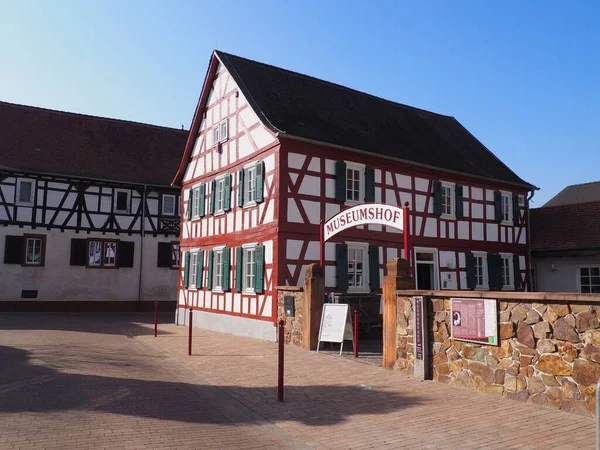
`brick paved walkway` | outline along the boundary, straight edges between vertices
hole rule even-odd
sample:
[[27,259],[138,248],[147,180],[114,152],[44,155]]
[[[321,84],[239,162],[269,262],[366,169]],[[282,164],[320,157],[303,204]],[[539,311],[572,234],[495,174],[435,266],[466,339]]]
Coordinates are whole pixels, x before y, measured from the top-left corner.
[[379,368],[333,356],[286,348],[286,400],[282,405],[276,401],[276,344],[194,329],[194,356],[187,357],[187,328],[162,324],[160,337],[154,339],[151,326],[144,317],[108,315],[24,315],[0,314],[0,449],[59,449],[238,448],[328,448],[535,449],[594,449],[594,420],[431,382],[419,382]]

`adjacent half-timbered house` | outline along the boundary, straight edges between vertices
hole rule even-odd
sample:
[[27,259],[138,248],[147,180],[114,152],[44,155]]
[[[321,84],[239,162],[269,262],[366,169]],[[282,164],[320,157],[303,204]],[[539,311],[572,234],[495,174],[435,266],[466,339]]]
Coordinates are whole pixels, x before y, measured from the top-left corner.
[[179,263],[180,191],[169,184],[177,169],[186,140],[187,131],[0,102],[0,256],[0,310],[119,310],[144,308],[145,302],[160,301],[163,309],[174,307]]
[[327,291],[352,295],[368,295],[379,291],[386,261],[400,255],[412,263],[418,289],[524,289],[528,283],[528,194],[536,188],[517,176],[453,117],[437,114],[382,99],[335,84],[217,51],[213,52],[181,164],[173,183],[182,186],[183,208],[181,247],[184,255],[179,287],[179,307],[198,310],[195,321],[202,327],[274,339],[276,316],[275,288],[279,285],[302,285],[306,265],[319,261],[319,225],[344,209],[366,202],[402,206],[408,203],[409,214],[410,255],[403,254],[403,232],[384,225],[364,225],[344,231],[325,244],[325,278]]

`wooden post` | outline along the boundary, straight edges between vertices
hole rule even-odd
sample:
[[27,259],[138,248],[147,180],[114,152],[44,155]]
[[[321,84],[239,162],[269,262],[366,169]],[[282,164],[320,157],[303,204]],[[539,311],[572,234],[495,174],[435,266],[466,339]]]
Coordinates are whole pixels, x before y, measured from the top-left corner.
[[324,299],[324,281],[322,269],[319,264],[314,263],[307,266],[304,283],[303,318],[303,349],[317,350],[318,336]]
[[396,359],[397,343],[396,334],[397,308],[397,296],[396,291],[399,289],[408,289],[412,288],[414,284],[410,276],[410,269],[408,261],[400,258],[396,258],[387,262],[387,274],[383,280],[383,368],[393,369]]

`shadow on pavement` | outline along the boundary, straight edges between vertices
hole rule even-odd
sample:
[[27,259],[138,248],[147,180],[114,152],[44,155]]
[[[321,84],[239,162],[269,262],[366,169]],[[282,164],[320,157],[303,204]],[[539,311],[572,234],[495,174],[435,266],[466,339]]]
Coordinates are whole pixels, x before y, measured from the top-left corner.
[[272,387],[218,386],[188,384],[184,383],[63,373],[31,361],[30,351],[0,345],[0,413],[49,412],[70,410],[86,412],[99,412],[185,422],[231,425],[270,422],[296,421],[315,426],[325,426],[342,422],[348,417],[354,415],[378,415],[419,405],[423,402],[419,397],[372,389],[367,386],[323,385],[286,387],[284,404],[276,401],[276,389]]

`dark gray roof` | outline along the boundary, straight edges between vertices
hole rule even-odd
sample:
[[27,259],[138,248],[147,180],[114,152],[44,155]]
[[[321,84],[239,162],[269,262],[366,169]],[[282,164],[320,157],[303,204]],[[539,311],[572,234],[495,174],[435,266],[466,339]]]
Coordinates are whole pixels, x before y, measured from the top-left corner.
[[550,207],[566,205],[570,205],[591,202],[600,201],[600,182],[590,182],[588,183],[572,185],[566,187],[541,207]]
[[315,78],[218,51],[217,55],[228,70],[264,124],[282,137],[288,135],[400,159],[409,162],[450,171],[506,182],[532,188],[534,187],[520,178],[453,117],[438,114],[390,101]]

